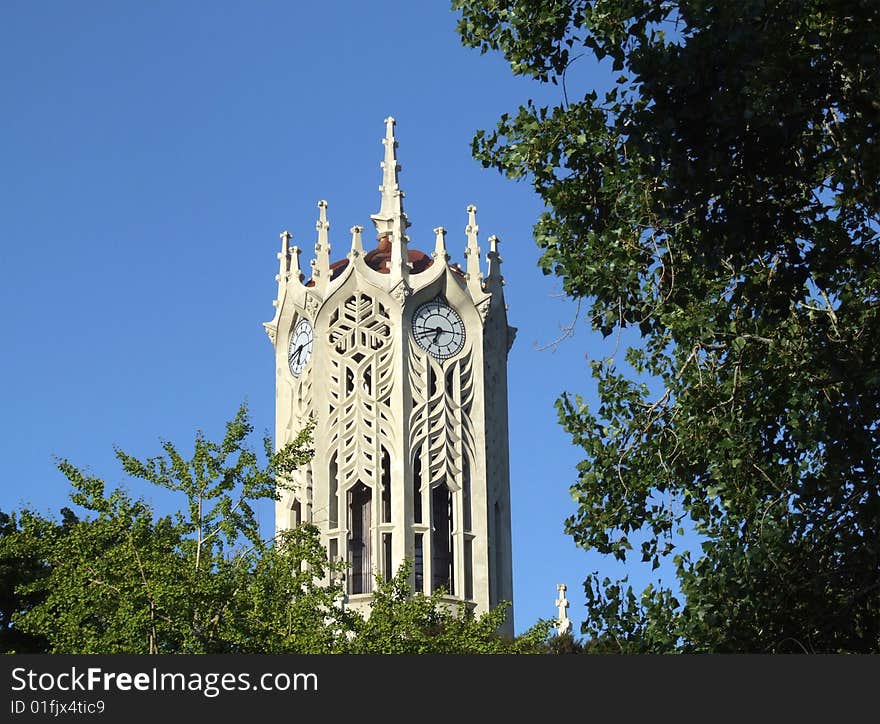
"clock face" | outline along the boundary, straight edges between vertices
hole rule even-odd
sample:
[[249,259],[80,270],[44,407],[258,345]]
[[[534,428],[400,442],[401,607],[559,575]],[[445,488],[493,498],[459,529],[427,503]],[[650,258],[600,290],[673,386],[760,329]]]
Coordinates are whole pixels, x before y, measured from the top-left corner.
[[465,340],[465,330],[463,322],[457,312],[441,299],[437,298],[422,305],[415,310],[412,321],[412,327],[413,335],[418,345],[437,359],[442,361],[457,355],[463,348]]
[[307,319],[303,318],[297,324],[292,334],[288,354],[289,367],[292,374],[298,377],[302,372],[309,360],[312,351],[313,343],[313,331],[311,323]]

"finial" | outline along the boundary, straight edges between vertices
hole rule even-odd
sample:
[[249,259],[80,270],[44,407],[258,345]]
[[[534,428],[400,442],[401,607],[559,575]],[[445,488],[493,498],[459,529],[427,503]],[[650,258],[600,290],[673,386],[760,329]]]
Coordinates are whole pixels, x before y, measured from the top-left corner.
[[319,209],[319,218],[316,223],[317,239],[314,249],[315,253],[315,258],[312,262],[312,274],[317,284],[325,284],[329,279],[330,252],[329,235],[330,222],[327,219],[327,213],[328,204],[326,200],[320,200],[317,205]]
[[465,230],[467,237],[467,246],[465,250],[466,262],[466,279],[473,298],[482,293],[482,275],[480,267],[480,250],[477,244],[479,227],[476,222],[477,207],[472,204],[467,206],[468,223]]
[[447,232],[444,227],[438,227],[433,230],[436,236],[435,245],[435,249],[433,253],[433,258],[438,259],[442,258],[445,262],[450,258],[447,252],[445,238]]
[[389,116],[385,119],[386,131],[384,141],[384,159],[381,165],[383,172],[383,182],[379,188],[381,193],[381,206],[379,212],[370,216],[377,230],[377,238],[390,237],[392,247],[389,271],[392,277],[401,278],[408,276],[408,255],[404,249],[408,240],[405,234],[406,228],[410,225],[403,209],[404,193],[400,190],[398,175],[401,168],[397,161],[396,152],[397,144],[394,134],[395,119]]
[[352,259],[363,254],[363,250],[362,237],[363,227],[355,225],[350,230],[352,235],[351,250],[348,256]]
[[305,278],[301,271],[299,258],[302,250],[297,246],[293,246],[290,250],[290,269],[288,277],[290,279],[295,279],[300,282]]
[[567,614],[567,609],[569,606],[569,602],[566,598],[567,585],[563,584],[557,584],[558,599],[554,602],[558,610],[558,615],[557,622],[555,627],[559,636],[570,632],[572,627],[572,623]]
[[393,223],[402,216],[404,230],[408,225],[402,206],[402,200],[404,195],[399,186],[398,173],[401,169],[396,156],[397,143],[394,134],[395,119],[389,116],[385,119],[386,129],[386,134],[382,141],[384,148],[384,159],[379,166],[383,169],[383,177],[382,184],[379,188],[381,195],[381,204],[379,212],[371,216],[377,230],[377,237],[381,237],[394,232]]
[[280,233],[281,245],[281,250],[277,253],[276,257],[279,261],[279,274],[275,277],[280,284],[285,282],[288,276],[288,272],[290,267],[290,241],[293,235],[289,231],[285,230]]
[[273,302],[273,306],[278,307],[283,294],[283,289],[289,276],[290,264],[290,249],[289,245],[292,235],[289,231],[285,230],[280,233],[281,245],[281,250],[275,255],[279,262],[279,273],[274,277],[278,283],[278,290],[276,298]]
[[498,247],[500,240],[497,236],[493,235],[489,237],[490,250],[487,255],[488,265],[488,272],[486,282],[487,286],[496,285],[503,285],[504,281],[501,271],[501,266],[502,258],[498,252]]

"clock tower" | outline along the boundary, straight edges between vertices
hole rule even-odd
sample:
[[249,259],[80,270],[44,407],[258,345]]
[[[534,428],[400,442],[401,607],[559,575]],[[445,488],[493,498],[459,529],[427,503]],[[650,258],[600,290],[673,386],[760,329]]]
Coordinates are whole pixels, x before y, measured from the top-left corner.
[[[275,348],[276,402],[276,442],[280,446],[292,439],[311,417],[316,421],[313,460],[292,474],[293,486],[276,505],[276,527],[281,530],[308,520],[318,526],[330,557],[347,561],[346,585],[348,605],[367,609],[376,577],[388,581],[406,559],[411,560],[413,589],[426,593],[442,588],[451,600],[471,602],[478,614],[513,596],[512,577],[507,406],[507,355],[516,331],[508,325],[497,237],[490,237],[484,277],[477,239],[476,207],[468,206],[464,268],[450,261],[444,227],[435,228],[431,254],[408,248],[407,220],[399,187],[394,118],[387,118],[380,209],[371,218],[376,230],[377,246],[365,251],[361,226],[352,227],[350,249],[345,257],[331,262],[326,201],[318,202],[317,241],[307,280],[289,233],[282,233],[275,317],[264,325]],[[504,628],[513,633],[512,609]]]

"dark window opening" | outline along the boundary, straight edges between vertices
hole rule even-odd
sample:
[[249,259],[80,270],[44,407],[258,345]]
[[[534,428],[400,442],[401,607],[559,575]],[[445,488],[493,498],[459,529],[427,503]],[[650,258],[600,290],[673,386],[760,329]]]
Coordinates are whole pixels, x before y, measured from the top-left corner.
[[383,533],[382,537],[383,547],[383,558],[384,580],[386,583],[390,581],[393,575],[392,552],[392,533]]
[[294,499],[293,503],[291,507],[291,513],[292,523],[294,527],[299,526],[302,521],[302,517],[301,504],[298,499]]
[[431,510],[432,524],[431,552],[432,574],[432,592],[442,587],[450,594],[454,594],[453,559],[453,513],[452,509],[453,497],[451,493],[445,485],[439,485],[432,490]]
[[464,598],[473,601],[473,541],[468,539],[464,543],[464,574],[465,578],[464,585]]
[[390,523],[392,518],[391,507],[391,483],[390,456],[386,449],[382,446],[381,471],[381,486],[382,508],[382,523]]
[[329,470],[328,524],[330,529],[337,528],[339,524],[338,509],[338,477],[337,454],[334,452],[331,458]]
[[348,542],[349,582],[349,593],[354,594],[369,593],[371,589],[371,551],[370,547],[371,525],[371,490],[362,483],[358,483],[348,494],[349,529]]
[[466,531],[471,531],[472,527],[471,496],[471,481],[469,461],[466,454],[463,459],[462,484],[462,503],[463,529]]
[[422,532],[415,534],[414,561],[415,591],[418,593],[424,593],[424,565],[423,536]]
[[495,605],[497,604],[501,586],[501,524],[501,510],[498,502],[496,501],[493,506],[493,543],[491,561],[493,570],[490,576],[490,605]]
[[422,523],[422,495],[421,491],[422,483],[422,472],[421,447],[416,449],[413,473],[413,517],[414,523]]

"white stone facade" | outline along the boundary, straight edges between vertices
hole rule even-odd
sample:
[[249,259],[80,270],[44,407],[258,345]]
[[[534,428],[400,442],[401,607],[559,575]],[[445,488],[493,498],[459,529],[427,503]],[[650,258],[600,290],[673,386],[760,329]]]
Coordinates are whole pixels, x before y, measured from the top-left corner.
[[[348,605],[367,607],[375,577],[390,578],[407,558],[414,563],[412,586],[427,593],[442,585],[454,600],[471,601],[478,613],[513,598],[507,408],[507,354],[516,331],[508,326],[496,237],[491,237],[486,278],[481,271],[474,206],[467,207],[466,269],[448,263],[444,228],[435,229],[435,248],[431,255],[408,250],[393,119],[386,120],[381,210],[372,216],[380,246],[365,253],[359,227],[354,227],[348,257],[331,265],[326,202],[321,201],[311,279],[305,284],[297,247],[290,247],[290,234],[283,232],[275,317],[264,325],[276,351],[276,443],[280,446],[291,440],[312,416],[316,422],[313,460],[293,475],[293,486],[276,505],[276,528],[283,529],[307,520],[317,524],[330,555],[348,560]],[[422,331],[421,345],[413,332],[413,313],[431,299],[453,320]],[[513,632],[512,607],[505,628]],[[306,344],[309,328],[314,340]]]

